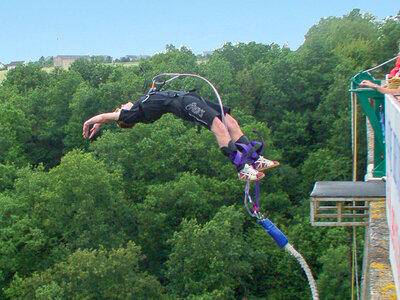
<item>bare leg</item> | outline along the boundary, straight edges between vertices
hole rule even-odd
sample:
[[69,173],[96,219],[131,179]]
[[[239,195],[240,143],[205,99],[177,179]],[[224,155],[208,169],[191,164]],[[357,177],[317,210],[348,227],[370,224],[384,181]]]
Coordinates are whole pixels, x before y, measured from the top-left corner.
[[243,134],[236,120],[227,114],[226,122],[227,126],[226,127],[219,118],[215,117],[211,126],[211,130],[215,135],[220,148],[221,148],[223,154],[227,156],[229,159],[235,166],[238,172],[238,176],[240,180],[245,181],[254,181],[259,180],[265,176],[264,174],[256,170],[251,166],[244,162],[239,159],[238,161],[236,160],[238,151],[234,142],[238,140]]
[[228,128],[229,134],[234,143],[235,142],[240,138],[240,137],[244,135],[236,119],[233,118],[230,114],[226,114],[225,118],[226,120],[226,124]]
[[214,118],[211,128],[211,130],[215,135],[217,139],[218,143],[220,147],[227,146],[230,140],[231,140],[235,143],[242,135],[243,137],[243,133],[237,121],[231,115],[227,114],[226,114],[225,118],[226,122],[226,127],[223,123],[218,117]]
[[225,147],[227,147],[229,143],[232,139],[230,135],[228,130],[219,118],[215,117],[212,124],[211,129],[211,131],[215,134],[218,144],[220,148]]

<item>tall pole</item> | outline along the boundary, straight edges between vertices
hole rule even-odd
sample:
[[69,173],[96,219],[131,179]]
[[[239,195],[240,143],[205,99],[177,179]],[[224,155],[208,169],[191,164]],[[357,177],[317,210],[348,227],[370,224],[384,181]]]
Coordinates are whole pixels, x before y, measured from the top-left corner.
[[[352,153],[352,181],[355,182],[357,181],[357,153],[358,149],[357,122],[357,97],[355,93],[352,93]],[[356,247],[355,242],[356,228],[354,226],[349,228],[349,262],[351,282],[351,299],[354,300],[354,294],[355,260],[357,259],[354,254],[355,254],[354,247]],[[356,202],[353,200],[353,207],[355,207]],[[354,211],[351,212],[354,213]]]

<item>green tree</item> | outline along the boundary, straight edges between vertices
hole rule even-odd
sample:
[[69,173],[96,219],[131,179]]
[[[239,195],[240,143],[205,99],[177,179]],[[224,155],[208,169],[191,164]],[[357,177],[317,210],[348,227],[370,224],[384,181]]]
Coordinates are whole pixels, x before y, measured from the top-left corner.
[[218,49],[214,52],[212,56],[221,54],[223,58],[229,62],[236,72],[243,69],[245,67],[246,63],[245,58],[241,52],[242,45],[233,46],[231,42],[225,42],[221,49]]
[[25,144],[29,137],[30,123],[23,111],[9,102],[0,103],[0,129],[1,133],[0,140],[0,164],[15,164],[18,166],[22,166],[26,160],[24,153],[27,149]]
[[[152,56],[149,61],[152,66],[151,70],[145,69],[148,74],[154,76],[160,73],[165,73],[169,72],[178,73],[193,73],[197,74],[198,67],[196,57],[191,51],[184,47],[178,50],[174,46],[170,45],[171,46],[167,46],[167,50],[165,54],[162,53]],[[174,89],[185,88],[185,83],[183,83],[178,80],[168,85],[168,89]]]
[[310,112],[306,111],[302,113],[297,113],[288,111],[284,111],[282,114],[282,121],[277,125],[273,135],[274,140],[277,147],[282,150],[283,156],[283,162],[287,163],[295,167],[302,164],[307,155],[310,143],[313,141],[309,131],[310,123]]
[[[203,224],[211,218],[222,204],[226,204],[232,201],[232,197],[226,193],[226,189],[225,184],[214,179],[201,177],[187,173],[180,173],[178,179],[162,184],[149,186],[147,195],[143,203],[137,204],[135,215],[137,219],[138,229],[138,241],[147,257],[149,269],[153,273],[161,275],[162,265],[166,258],[171,248],[167,244],[167,240],[172,238],[174,232],[178,229],[183,218],[197,219],[198,223]],[[239,195],[239,191],[231,190],[232,195],[235,191]]]
[[242,257],[245,255],[246,249],[242,234],[243,216],[232,207],[225,207],[220,210],[211,221],[202,226],[197,224],[195,220],[187,220],[183,221],[181,230],[175,233],[174,237],[170,241],[172,248],[167,264],[167,276],[169,280],[168,287],[171,293],[177,297],[184,298],[191,296],[199,296],[217,299],[222,299],[233,298],[235,294],[235,289],[242,284],[245,276],[251,271],[250,266]]
[[[225,105],[231,106],[231,105],[235,106],[239,103],[240,99],[239,94],[237,87],[235,83],[235,76],[234,71],[230,63],[219,54],[216,54],[211,56],[209,60],[205,63],[200,64],[199,69],[199,73],[201,74],[216,86],[220,95],[224,95],[222,100]],[[217,101],[215,94],[212,90],[208,85],[204,85],[204,86],[200,91],[201,95],[205,98]]]
[[9,123],[16,129],[18,133],[15,140],[10,134],[9,138],[15,148],[23,144],[24,158],[31,164],[36,165],[43,162],[47,167],[52,167],[58,164],[62,155],[64,146],[61,140],[65,137],[64,127],[71,115],[69,107],[69,103],[79,84],[82,80],[79,74],[72,72],[63,72],[57,69],[49,75],[48,80],[45,85],[40,85],[36,88],[27,90],[24,94],[16,94],[17,88],[14,86],[3,87],[0,95],[4,93],[4,107],[10,107],[21,112],[14,114],[4,111],[5,115],[2,118],[4,126]]
[[[329,260],[347,240],[346,234],[338,229],[309,228],[308,197],[316,180],[347,180],[351,177],[350,78],[358,72],[382,63],[397,54],[399,15],[378,22],[375,17],[355,9],[345,16],[324,18],[310,28],[302,46],[296,51],[273,44],[250,43],[226,44],[202,62],[186,47],[167,46],[167,52],[140,60],[140,66],[105,65],[98,59],[76,61],[69,70],[55,69],[48,74],[39,68],[40,63],[22,66],[10,71],[0,86],[0,197],[0,288],[7,288],[12,277],[14,283],[7,293],[14,295],[23,282],[31,282],[35,272],[41,276],[64,261],[79,248],[91,253],[102,246],[108,251],[133,240],[141,247],[146,258],[138,263],[172,290],[176,284],[179,294],[171,292],[173,299],[178,296],[196,299],[234,298],[303,299],[311,297],[303,272],[295,260],[276,246],[260,227],[249,218],[243,220],[243,231],[233,235],[234,251],[216,267],[211,256],[226,245],[229,220],[216,227],[216,213],[222,205],[239,205],[243,200],[243,184],[238,183],[234,168],[220,152],[212,132],[198,129],[195,124],[184,122],[169,114],[152,125],[138,124],[134,130],[119,130],[114,123],[106,124],[92,142],[81,138],[82,122],[95,114],[111,110],[149,90],[143,82],[162,72],[179,72],[200,74],[213,82],[250,139],[257,137],[250,130],[257,129],[265,139],[265,157],[281,161],[281,167],[267,171],[260,187],[261,209],[286,233],[293,244],[306,258],[319,281],[320,295],[327,295],[337,288],[337,294],[346,297],[346,289],[334,277]],[[209,86],[197,79],[186,78],[173,81],[165,89],[198,89],[204,97],[216,100]],[[58,279],[41,284],[34,291],[36,299],[64,297],[64,287]],[[244,267],[236,272],[238,279],[233,283],[223,270],[243,241],[247,251],[238,260]],[[359,157],[366,152],[362,125],[358,127],[360,140]],[[380,79],[394,64],[389,64],[371,73]],[[211,254],[206,254],[211,239],[205,237],[220,237],[221,243],[211,244]],[[182,283],[175,277],[169,283],[167,274],[184,274]],[[214,278],[228,281],[226,288],[214,284]],[[193,269],[177,270],[173,263],[182,268],[182,261]],[[69,152],[76,147],[93,153]],[[27,163],[41,166],[33,170],[23,166]],[[193,250],[184,241],[189,241],[202,250]],[[191,250],[203,260],[197,263]],[[366,123],[361,115],[359,125]],[[62,271],[58,278],[67,277]],[[362,165],[358,173],[365,172]]]
[[40,64],[32,64],[22,65],[22,64],[7,72],[6,78],[2,84],[6,87],[14,87],[19,93],[24,94],[30,91],[39,87],[43,87],[47,86],[50,82],[49,74],[41,70]]
[[0,269],[4,277],[4,282],[8,282],[12,275],[17,272],[22,276],[27,276],[32,272],[42,270],[47,268],[78,248],[97,248],[101,245],[107,248],[116,247],[124,242],[135,228],[132,219],[132,207],[124,198],[121,189],[121,179],[118,173],[109,173],[103,164],[95,160],[92,155],[72,152],[64,157],[60,165],[46,173],[41,169],[36,170],[22,169],[19,173],[20,178],[16,181],[14,190],[8,194],[0,194],[0,254]]
[[32,136],[30,142],[29,159],[32,164],[44,163],[48,167],[53,167],[59,164],[61,157],[64,153],[65,146],[63,140],[66,134],[65,127],[71,116],[70,103],[72,98],[82,81],[82,79],[78,73],[74,72],[64,72],[58,73],[54,72],[52,75],[56,83],[43,91],[43,89],[32,92],[27,99],[26,108],[26,113],[31,116],[33,122],[31,129]]
[[12,189],[13,187],[14,181],[17,177],[18,166],[17,168],[14,163],[10,162],[11,163],[0,163],[0,193],[7,189]]
[[[345,245],[339,245],[338,247],[332,248],[327,249],[323,255],[321,256],[320,260],[323,265],[322,273],[319,276],[317,283],[319,287],[323,287],[320,293],[321,298],[329,300],[349,299],[351,294],[349,288],[343,288],[343,286],[348,286],[348,282],[350,281],[349,274],[349,248]],[[336,276],[332,276],[333,273]]]
[[348,157],[343,155],[339,155],[336,151],[329,149],[325,148],[321,148],[312,153],[310,153],[308,157],[304,162],[301,168],[302,180],[301,186],[306,190],[305,191],[311,192],[313,186],[316,181],[332,181],[351,180],[351,165],[352,161]]
[[[400,50],[399,48],[400,38],[399,40],[400,32],[400,10],[395,17],[387,18],[381,22],[378,23],[379,37],[375,44],[374,59],[375,64],[381,64],[387,60],[396,56]],[[390,72],[394,65],[394,62],[383,66],[375,71],[378,73],[379,78],[384,78],[384,75]]]
[[65,262],[61,262],[50,268],[42,272],[36,272],[32,276],[22,279],[16,276],[11,285],[5,292],[8,297],[14,299],[109,299],[163,299],[163,289],[154,276],[149,275],[141,270],[140,263],[143,259],[140,249],[132,242],[130,242],[124,247],[109,250],[102,248],[95,250],[77,250],[69,256]]
[[71,64],[70,69],[79,73],[86,82],[91,86],[97,88],[102,83],[106,82],[113,70],[112,66],[100,63],[95,59],[91,60],[87,60],[82,58],[76,60]]

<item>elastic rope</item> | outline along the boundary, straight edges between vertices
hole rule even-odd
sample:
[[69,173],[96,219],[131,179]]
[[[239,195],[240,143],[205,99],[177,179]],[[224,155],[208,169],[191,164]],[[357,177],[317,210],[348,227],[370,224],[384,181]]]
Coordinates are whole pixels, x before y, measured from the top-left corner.
[[[153,84],[163,85],[164,84],[171,82],[171,81],[180,77],[189,77],[198,78],[203,80],[210,85],[214,92],[219,102],[220,107],[221,111],[221,119],[226,128],[227,126],[225,118],[225,114],[223,106],[222,100],[217,90],[213,84],[208,80],[202,76],[188,73],[161,73],[152,78]],[[165,76],[171,76],[173,77],[163,82],[157,82],[156,79]]]
[[[250,189],[249,182],[247,181],[245,186],[245,190],[244,203],[246,209],[250,216],[255,217],[257,217],[256,216],[252,199],[250,193]],[[253,210],[250,209],[248,205],[249,205],[249,203],[253,206]]]

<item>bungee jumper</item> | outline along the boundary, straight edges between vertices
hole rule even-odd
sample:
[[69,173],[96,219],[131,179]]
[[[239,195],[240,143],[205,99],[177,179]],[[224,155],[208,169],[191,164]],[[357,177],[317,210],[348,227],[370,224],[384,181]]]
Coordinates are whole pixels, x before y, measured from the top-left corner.
[[[119,127],[124,128],[134,128],[137,123],[143,123],[147,124],[155,122],[167,113],[171,113],[184,120],[195,122],[212,131],[216,137],[219,146],[223,154],[230,160],[237,170],[239,180],[246,181],[257,181],[263,178],[265,175],[262,171],[279,165],[279,162],[270,160],[254,151],[249,155],[251,142],[243,133],[237,121],[230,114],[230,108],[222,105],[219,95],[214,86],[206,79],[198,75],[188,74],[164,73],[154,77],[152,87],[149,92],[134,102],[129,102],[122,104],[120,108],[113,112],[101,113],[85,121],[83,125],[83,137],[91,139],[102,124],[111,121],[116,121]],[[163,85],[172,80],[182,76],[187,76],[201,78],[211,85],[213,89],[216,93],[220,103],[218,104],[209,100],[205,99],[195,92],[191,92],[171,90],[162,90]],[[175,76],[169,80],[160,83],[155,80],[161,76]]]

